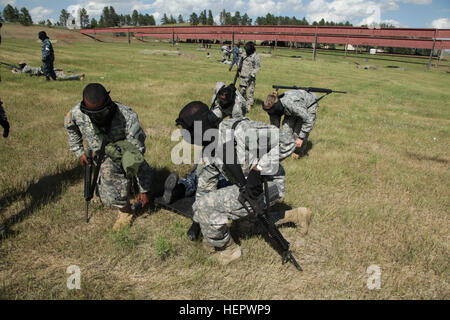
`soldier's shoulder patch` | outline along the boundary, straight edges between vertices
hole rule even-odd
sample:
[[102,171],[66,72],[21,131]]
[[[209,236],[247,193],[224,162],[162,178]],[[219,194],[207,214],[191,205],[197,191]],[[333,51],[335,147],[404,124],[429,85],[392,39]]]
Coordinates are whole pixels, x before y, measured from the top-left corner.
[[72,113],[73,112],[69,111],[66,116],[65,118],[65,122],[68,126],[72,121]]

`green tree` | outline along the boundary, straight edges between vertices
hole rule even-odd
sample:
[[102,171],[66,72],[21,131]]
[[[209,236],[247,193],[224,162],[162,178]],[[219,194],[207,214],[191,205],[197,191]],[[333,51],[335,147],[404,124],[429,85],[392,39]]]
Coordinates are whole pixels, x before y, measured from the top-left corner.
[[182,15],[180,14],[178,17],[178,18],[177,22],[181,24],[182,23],[184,23],[184,20]]
[[28,10],[24,7],[20,9],[19,21],[22,25],[26,26],[30,26],[34,23],[33,22]]
[[214,20],[213,15],[211,10],[209,10],[208,13],[207,24],[210,25],[214,25]]
[[62,9],[60,14],[59,21],[60,25],[62,26],[66,26],[67,24],[68,18],[69,20],[70,14],[64,9]]
[[201,12],[199,16],[199,22],[203,25],[207,25],[207,17],[206,10],[205,10]]
[[98,23],[96,19],[94,18],[92,18],[90,22],[90,28],[96,28],[98,27]]
[[161,20],[161,24],[164,25],[168,24],[170,23],[169,19],[166,14],[165,12]]
[[191,14],[190,17],[190,24],[194,26],[198,25],[199,23],[199,19],[196,13],[195,12]]
[[19,13],[18,9],[14,7],[9,4],[7,4],[3,10],[3,16],[6,22],[18,22],[19,20]]
[[48,18],[46,23],[47,27],[51,27],[54,25],[52,23]]
[[131,24],[135,26],[139,25],[138,24],[138,22],[139,14],[137,10],[134,10],[131,17]]
[[78,15],[80,22],[80,24],[81,28],[85,28],[89,23],[89,16],[86,9],[84,8],[80,8],[78,11]]

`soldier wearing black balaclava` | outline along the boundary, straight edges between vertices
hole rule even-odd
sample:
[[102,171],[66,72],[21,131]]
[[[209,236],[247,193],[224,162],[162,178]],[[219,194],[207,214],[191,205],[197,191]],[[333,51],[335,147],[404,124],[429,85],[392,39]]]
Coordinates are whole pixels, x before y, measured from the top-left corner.
[[254,102],[254,96],[256,80],[256,76],[260,69],[260,58],[256,51],[255,46],[253,42],[249,42],[244,45],[245,52],[241,56],[238,65],[240,69],[239,92],[246,98],[249,110],[253,106]]
[[53,47],[47,35],[44,31],[40,31],[38,35],[39,38],[42,42],[42,65],[41,69],[46,78],[47,81],[49,81],[51,77],[54,80],[56,80],[56,75],[54,69],[54,61],[55,59]]
[[119,231],[131,224],[134,217],[134,210],[130,201],[132,184],[135,179],[139,191],[136,201],[143,207],[149,203],[150,199],[148,194],[151,187],[152,171],[148,164],[143,157],[145,150],[145,142],[146,136],[140,125],[137,114],[129,107],[112,100],[108,91],[100,83],[91,83],[84,88],[82,101],[69,111],[65,120],[65,127],[69,137],[69,146],[79,160],[82,166],[90,165],[83,143],[83,139],[88,149],[97,154],[105,154],[99,173],[98,186],[98,194],[103,204],[112,206],[119,209],[118,218],[113,227],[113,231]]

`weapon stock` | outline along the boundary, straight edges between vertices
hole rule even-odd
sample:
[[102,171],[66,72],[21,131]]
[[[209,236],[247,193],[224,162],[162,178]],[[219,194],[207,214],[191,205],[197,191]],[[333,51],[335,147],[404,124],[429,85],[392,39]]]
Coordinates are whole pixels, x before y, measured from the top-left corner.
[[4,65],[10,67],[10,69],[15,69],[13,68],[17,69],[19,69],[21,68],[15,65],[3,62],[0,62],[1,65]]

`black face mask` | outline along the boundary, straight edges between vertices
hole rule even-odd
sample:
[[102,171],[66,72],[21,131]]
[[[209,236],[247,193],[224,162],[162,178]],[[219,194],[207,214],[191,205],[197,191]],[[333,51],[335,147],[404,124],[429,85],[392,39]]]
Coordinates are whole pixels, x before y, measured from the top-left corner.
[[236,89],[233,84],[229,85],[229,86],[221,88],[218,93],[217,98],[218,102],[224,113],[224,114],[228,116],[232,114],[232,110],[235,103],[236,93]]
[[[189,135],[183,135],[183,139],[187,142],[191,144],[195,144],[205,146],[209,145],[213,141],[203,141],[203,135],[208,129],[217,128],[219,123],[220,123],[220,119],[212,112],[208,110],[208,111],[198,114],[197,113],[191,116],[187,116],[180,118],[176,119],[176,125],[180,125],[181,127],[189,132]],[[201,122],[201,131],[202,129],[201,135],[202,139],[198,141],[195,141],[195,122]],[[201,145],[197,143],[201,141]]]
[[80,107],[81,112],[87,115],[93,123],[97,126],[102,129],[107,129],[110,125],[117,109],[117,105],[112,101],[109,95],[108,95],[104,103],[100,106],[96,108],[88,108],[84,103],[84,101],[81,102]]
[[270,114],[271,115],[281,116],[284,115],[284,108],[280,100],[279,100],[275,103],[268,109],[263,105],[263,110]]

